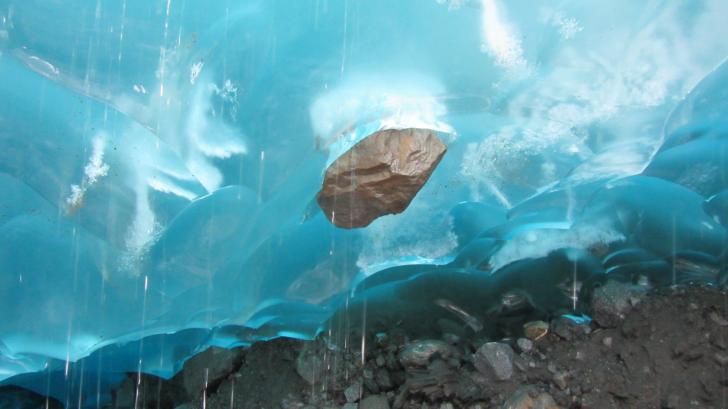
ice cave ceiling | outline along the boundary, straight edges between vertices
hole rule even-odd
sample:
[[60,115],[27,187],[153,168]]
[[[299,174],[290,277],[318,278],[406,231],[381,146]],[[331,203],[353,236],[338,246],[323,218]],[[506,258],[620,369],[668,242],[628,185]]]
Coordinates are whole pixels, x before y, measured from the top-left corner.
[[[247,0],[243,1],[135,0],[101,1],[0,0],[0,381],[64,397],[80,393],[103,400],[104,383],[130,370],[170,377],[191,354],[211,345],[231,347],[277,336],[310,337],[333,325],[362,325],[360,309],[401,320],[416,314],[449,314],[476,328],[497,320],[506,300],[519,295],[535,310],[547,314],[582,314],[579,300],[606,275],[658,285],[692,281],[723,285],[728,243],[728,55],[728,3],[721,0],[670,1],[392,0]],[[371,168],[387,174],[372,191],[341,194],[342,164],[381,131],[414,129],[435,135],[444,153],[424,164],[432,143],[398,156],[389,139],[366,152],[380,164],[362,166],[351,184],[371,177]],[[380,214],[340,228],[333,214],[358,211],[380,199]],[[419,176],[408,172],[408,160],[422,160]],[[83,382],[97,386],[92,392],[72,389]]]

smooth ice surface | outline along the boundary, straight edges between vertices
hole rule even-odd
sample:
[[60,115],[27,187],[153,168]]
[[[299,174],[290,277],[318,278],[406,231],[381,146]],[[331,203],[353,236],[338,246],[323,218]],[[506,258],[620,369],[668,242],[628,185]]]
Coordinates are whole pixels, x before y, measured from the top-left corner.
[[[384,0],[216,1],[144,0],[55,2],[44,0],[0,0],[0,382],[24,386],[85,407],[107,399],[109,388],[127,372],[139,371],[170,377],[190,355],[210,345],[232,347],[283,335],[309,339],[326,328],[362,326],[360,309],[385,312],[399,320],[415,314],[442,314],[480,331],[511,306],[524,302],[543,314],[582,314],[580,301],[605,277],[662,285],[695,281],[724,285],[728,221],[728,51],[728,3],[722,0],[670,1]],[[314,202],[325,168],[352,145],[378,129],[413,127],[438,130],[449,151],[405,213],[382,217],[366,228],[349,231],[333,227]]]

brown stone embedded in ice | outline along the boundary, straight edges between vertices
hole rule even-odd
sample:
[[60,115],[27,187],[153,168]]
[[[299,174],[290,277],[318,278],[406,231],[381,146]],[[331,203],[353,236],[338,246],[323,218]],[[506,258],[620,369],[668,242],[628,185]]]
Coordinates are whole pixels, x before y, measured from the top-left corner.
[[336,225],[345,228],[365,227],[380,216],[399,213],[404,211],[428,179],[446,152],[446,147],[432,130],[411,128],[399,130],[382,130],[370,135],[358,143],[333,162],[326,171],[322,187],[317,196],[317,200],[326,217]]

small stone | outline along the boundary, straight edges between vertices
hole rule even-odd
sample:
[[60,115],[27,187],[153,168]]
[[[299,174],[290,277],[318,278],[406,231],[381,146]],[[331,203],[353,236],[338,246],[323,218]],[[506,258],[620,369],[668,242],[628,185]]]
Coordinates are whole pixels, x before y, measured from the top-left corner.
[[514,353],[512,349],[508,344],[495,342],[490,342],[481,346],[473,356],[473,362],[477,370],[484,375],[491,373],[499,380],[505,380],[510,379],[513,373],[513,357]]
[[344,390],[344,394],[347,402],[355,402],[359,400],[361,396],[362,392],[362,382],[358,381],[348,387]]
[[461,338],[457,335],[452,333],[444,333],[442,337],[444,341],[451,345],[455,345],[459,343],[460,339]]
[[534,341],[542,338],[548,333],[549,329],[549,324],[543,321],[532,321],[524,324],[524,331],[525,337],[529,339]]
[[613,338],[611,337],[604,337],[602,341],[603,345],[609,348],[611,348],[613,343]]
[[554,374],[553,378],[554,384],[560,388],[562,390],[566,389],[567,385],[566,378],[567,380],[568,374],[569,373],[563,372],[559,372],[555,374]]
[[455,355],[456,352],[452,346],[443,341],[437,340],[419,340],[406,345],[399,357],[401,363],[406,367],[420,366],[421,367],[426,366],[435,355],[445,358]]
[[596,323],[605,328],[612,328],[617,327],[619,323],[623,321],[627,313],[640,301],[642,294],[629,284],[610,280],[604,285],[594,290],[592,298],[592,315]]
[[539,393],[533,386],[521,387],[502,405],[501,409],[560,409],[552,397],[547,392]]
[[358,405],[359,404],[350,402],[343,405],[342,409],[358,409]]
[[727,320],[714,311],[713,310],[710,314],[709,312],[709,318],[716,324],[720,326],[728,326],[728,320]]
[[390,409],[390,406],[388,400],[385,396],[381,395],[372,395],[363,399],[359,404],[359,409]]
[[383,390],[387,391],[393,388],[393,384],[389,375],[388,370],[381,368],[376,371],[375,376],[375,380],[378,386]]
[[720,352],[714,355],[714,358],[717,363],[722,366],[728,366],[728,354]]
[[440,409],[454,409],[454,405],[451,403],[443,403],[440,405]]
[[386,362],[385,358],[381,355],[378,355],[375,361],[375,362],[378,367],[382,367],[385,366]]
[[530,352],[533,348],[533,343],[530,339],[524,338],[519,338],[516,342],[517,345],[520,351],[525,352]]

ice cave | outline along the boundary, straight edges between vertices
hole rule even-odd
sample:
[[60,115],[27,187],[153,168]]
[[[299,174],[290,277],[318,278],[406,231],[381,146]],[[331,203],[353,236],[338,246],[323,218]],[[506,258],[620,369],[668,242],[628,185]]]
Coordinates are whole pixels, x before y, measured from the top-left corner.
[[728,27],[726,0],[207,0],[0,0],[0,408],[338,409],[725,408],[728,403]]

